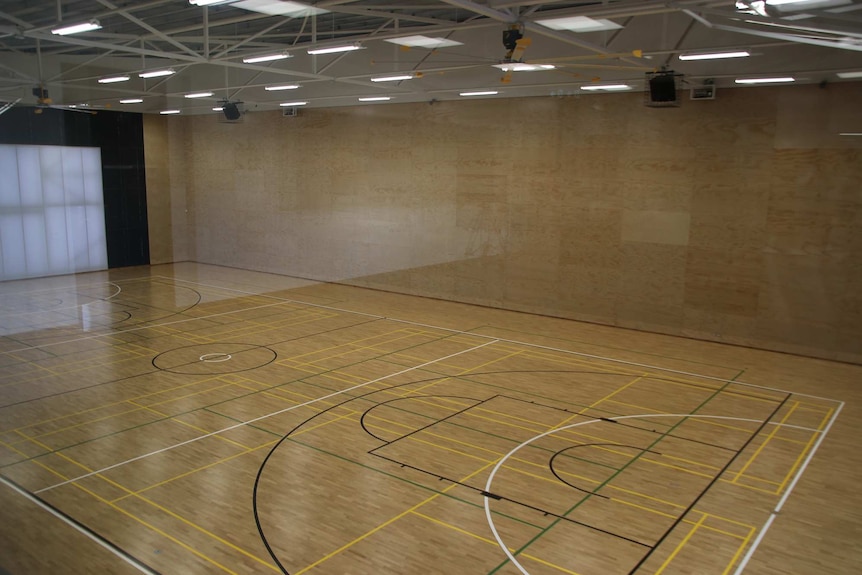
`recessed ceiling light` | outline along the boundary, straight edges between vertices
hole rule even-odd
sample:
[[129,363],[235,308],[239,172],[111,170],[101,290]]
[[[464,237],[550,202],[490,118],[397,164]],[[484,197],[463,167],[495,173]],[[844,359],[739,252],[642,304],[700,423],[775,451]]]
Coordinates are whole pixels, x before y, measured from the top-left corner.
[[388,39],[384,41],[408,47],[417,47],[431,49],[463,45],[463,43],[439,37],[435,38],[419,35]]
[[515,62],[509,63],[493,64],[492,66],[507,72],[534,71],[550,70],[555,69],[555,66],[550,64],[534,64]]
[[772,83],[781,83],[794,82],[796,78],[790,77],[769,77],[765,78],[737,78],[734,83],[741,84],[749,84]]
[[837,73],[837,76],[844,79],[857,78],[862,78],[862,71],[855,71],[851,72],[841,72]]
[[498,95],[498,91],[473,91],[471,92],[461,92],[459,95],[464,97],[475,96]]
[[199,93],[195,93],[185,94],[184,97],[189,99],[200,98],[211,97],[213,94],[213,92],[197,92]]
[[174,74],[176,72],[172,69],[163,69],[159,70],[155,70],[138,73],[139,77],[144,78],[152,78],[166,76]]
[[725,52],[689,53],[679,54],[678,59],[684,61],[699,60],[726,59],[748,57],[750,56],[750,52],[746,51],[727,51]]
[[310,49],[307,50],[307,53],[313,55],[330,54],[334,53],[347,52],[362,49],[364,48],[358,44],[351,44],[347,45],[343,45]]
[[297,101],[295,102],[287,102],[279,104],[279,106],[284,107],[294,107],[307,105],[309,103],[306,101]]
[[266,86],[264,89],[267,91],[271,91],[290,90],[297,89],[301,86],[293,84],[283,85]]
[[132,98],[128,99],[123,99],[119,101],[122,104],[131,104],[142,103],[144,99],[138,98]]
[[581,90],[592,91],[622,91],[631,89],[631,86],[626,84],[606,84],[604,85],[589,85],[581,86]]
[[294,17],[308,16],[327,13],[330,11],[298,2],[287,0],[243,0],[232,3],[232,7],[236,7],[255,12],[271,15],[280,15]]
[[379,82],[398,81],[414,79],[412,74],[407,75],[397,75],[380,77],[376,77],[369,79],[373,82]]
[[392,98],[388,96],[379,96],[377,97],[362,97],[358,98],[359,101],[364,102],[389,101]]
[[623,26],[606,19],[594,19],[584,16],[572,16],[559,18],[536,20],[536,22],[546,27],[556,30],[567,30],[580,33],[610,30],[623,28]]
[[88,22],[65,26],[57,28],[51,30],[51,33],[57,35],[68,35],[90,31],[97,30],[102,28],[97,20],[92,20]]
[[166,110],[160,111],[161,116],[162,115],[167,115],[180,114],[182,110],[174,109],[170,109],[172,110]]
[[292,57],[292,55],[285,53],[278,53],[276,54],[271,54],[252,57],[244,58],[242,62],[251,64],[278,60],[285,59]]
[[119,76],[106,77],[98,79],[98,83],[102,83],[105,84],[110,83],[114,83],[127,81],[131,78],[127,75],[117,75]]

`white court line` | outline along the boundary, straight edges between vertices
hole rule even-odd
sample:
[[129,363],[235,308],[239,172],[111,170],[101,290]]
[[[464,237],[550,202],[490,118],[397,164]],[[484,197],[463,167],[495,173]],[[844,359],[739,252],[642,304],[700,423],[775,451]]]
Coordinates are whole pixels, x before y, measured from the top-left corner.
[[54,516],[130,565],[146,575],[160,575],[106,539],[100,536],[82,524],[65,515],[35,496],[11,482],[4,477],[0,475],[0,483],[6,486]]
[[772,523],[779,513],[816,452],[843,408],[845,404],[842,401],[827,425],[824,429],[788,486],[783,495],[756,537],[751,546],[743,557],[738,567],[734,572],[734,575],[740,575],[743,571],[769,529]]
[[615,363],[635,367],[650,369],[725,383],[729,383],[753,388],[783,393],[791,393],[798,396],[838,403],[840,402],[834,399],[802,393],[790,392],[786,390],[722,378],[666,368],[591,354],[525,342],[517,340],[502,338],[427,324],[385,316],[380,316],[324,305],[311,303],[264,294],[226,288],[163,276],[153,276],[163,279],[170,279],[207,287],[251,295],[256,295],[280,300],[286,302],[295,303],[347,313],[364,315],[395,322],[482,338],[520,345]]
[[317,398],[243,422],[200,436],[126,460],[38,490],[33,493],[38,494],[91,476],[96,475],[141,459],[165,452],[228,431],[277,415],[319,402],[390,378],[410,372],[447,359],[471,352],[495,343],[493,340],[482,344],[393,373],[355,386]]
[[[771,524],[792,489],[807,466],[812,457],[831,427],[841,408],[840,406],[827,426],[821,431],[815,430],[820,436],[803,464],[800,468],[778,505],[768,518],[759,535],[752,544],[734,575],[740,574]],[[489,475],[484,489],[485,493],[493,493],[492,484],[496,473],[507,460],[522,448],[537,440],[549,435],[579,426],[602,422],[600,419],[593,419],[555,428],[530,438],[514,448],[499,460]],[[520,564],[497,531],[490,509],[490,497],[483,496],[485,513],[488,524],[496,541],[511,563],[524,575],[530,575],[528,571]],[[762,423],[762,420],[729,416],[704,415],[692,414],[640,414],[605,418],[614,421],[646,417],[667,417],[717,419]],[[767,421],[767,425],[784,426],[782,423]]]

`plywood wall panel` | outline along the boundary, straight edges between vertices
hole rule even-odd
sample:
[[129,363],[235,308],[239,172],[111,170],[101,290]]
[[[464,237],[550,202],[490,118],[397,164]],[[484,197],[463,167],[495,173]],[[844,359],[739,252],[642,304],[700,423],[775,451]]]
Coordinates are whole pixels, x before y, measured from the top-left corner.
[[[715,101],[686,102],[678,109],[644,108],[641,94],[592,95],[568,98],[509,99],[303,110],[297,118],[283,118],[278,112],[247,114],[243,123],[224,125],[210,117],[172,118],[162,130],[185,147],[169,163],[171,194],[181,194],[189,208],[186,233],[175,230],[175,243],[188,245],[188,253],[200,261],[630,327],[862,362],[862,179],[862,145],[827,133],[844,118],[856,119],[859,85],[846,86],[761,88],[720,91]],[[800,122],[797,118],[815,107],[820,110]]]

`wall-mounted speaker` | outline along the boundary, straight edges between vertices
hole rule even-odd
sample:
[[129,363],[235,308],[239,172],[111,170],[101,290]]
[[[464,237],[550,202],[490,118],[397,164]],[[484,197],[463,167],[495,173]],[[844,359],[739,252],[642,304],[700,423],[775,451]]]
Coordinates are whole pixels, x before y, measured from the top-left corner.
[[226,119],[231,121],[240,119],[241,115],[236,103],[232,103],[228,102],[223,105],[223,113]]
[[645,104],[652,107],[668,107],[679,106],[677,83],[678,76],[672,71],[662,71],[647,74],[647,84],[648,88],[647,97]]

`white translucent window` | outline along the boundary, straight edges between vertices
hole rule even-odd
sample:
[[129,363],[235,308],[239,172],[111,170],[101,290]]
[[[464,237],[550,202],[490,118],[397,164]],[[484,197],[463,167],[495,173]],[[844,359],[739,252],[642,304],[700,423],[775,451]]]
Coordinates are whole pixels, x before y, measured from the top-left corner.
[[7,280],[107,269],[107,254],[102,185],[100,148],[82,147],[0,145],[0,280]]

